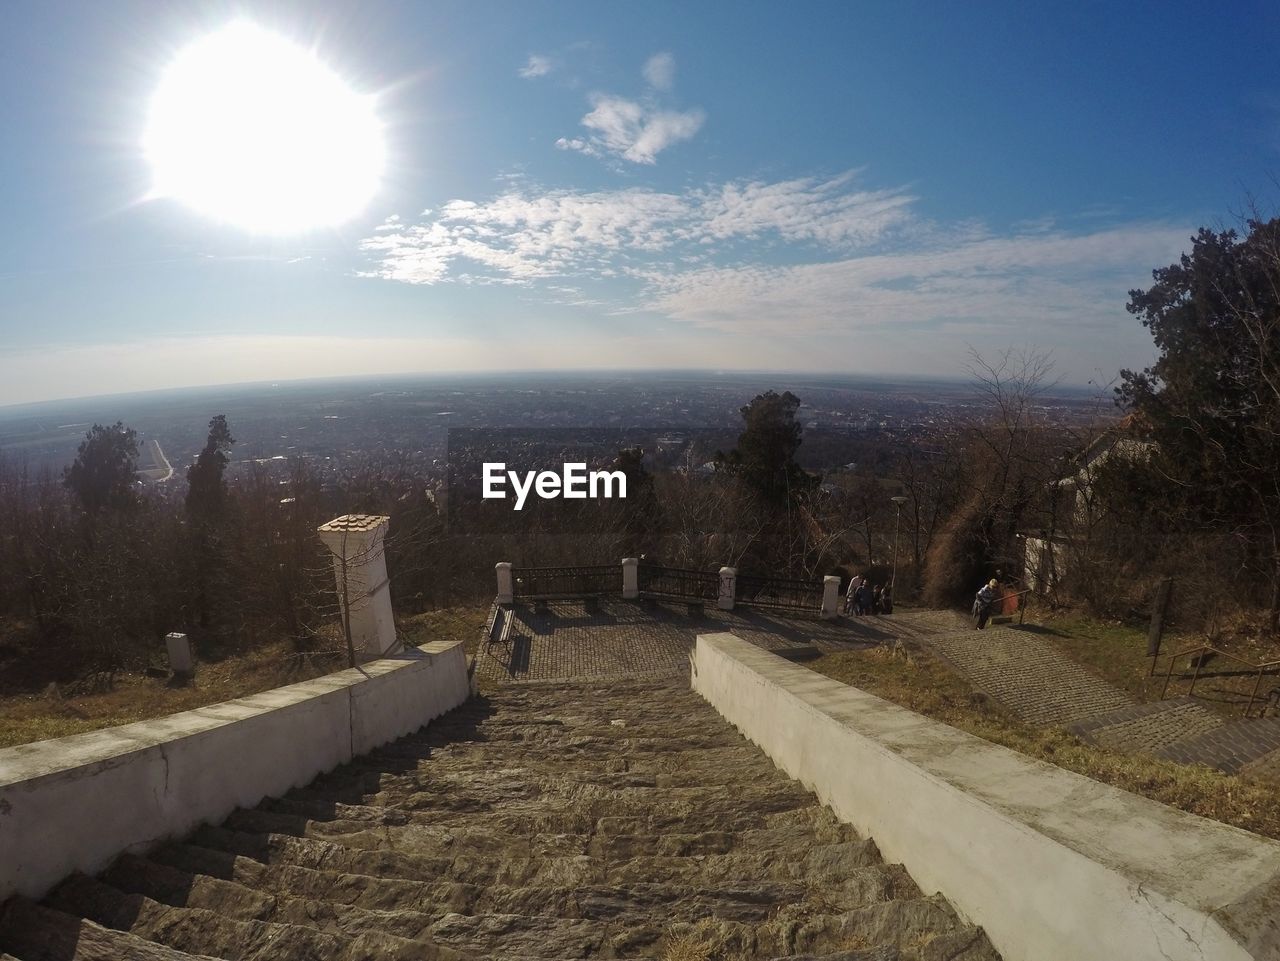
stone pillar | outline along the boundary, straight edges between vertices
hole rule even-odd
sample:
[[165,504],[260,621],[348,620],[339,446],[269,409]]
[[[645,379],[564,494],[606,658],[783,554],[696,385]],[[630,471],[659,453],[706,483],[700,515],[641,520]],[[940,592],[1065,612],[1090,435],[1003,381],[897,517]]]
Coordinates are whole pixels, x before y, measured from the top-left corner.
[[401,647],[396,637],[383,542],[389,520],[387,516],[352,514],[336,518],[318,528],[320,537],[333,556],[340,614],[349,626],[352,644],[357,661],[371,660],[393,653]]
[[736,568],[725,566],[720,569],[719,576],[719,585],[717,603],[717,607],[722,610],[733,610],[736,596]]
[[828,575],[823,578],[823,592],[821,612],[821,616],[826,619],[832,619],[838,616],[840,605],[840,586],[841,580],[839,576]]
[[497,585],[496,603],[503,605],[509,605],[514,603],[513,565],[509,562],[498,562],[495,566]]
[[637,558],[623,558],[622,563],[622,595],[624,599],[635,599],[639,597],[638,574],[639,562]]
[[194,656],[188,636],[183,633],[169,633],[166,637],[166,646],[170,669],[176,675],[183,677],[189,677],[194,674],[195,664]]

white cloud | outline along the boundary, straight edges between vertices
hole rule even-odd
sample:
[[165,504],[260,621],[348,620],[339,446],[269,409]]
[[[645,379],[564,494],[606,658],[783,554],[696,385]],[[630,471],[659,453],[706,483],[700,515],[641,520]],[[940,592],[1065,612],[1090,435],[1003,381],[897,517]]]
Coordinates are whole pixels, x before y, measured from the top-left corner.
[[671,53],[654,54],[645,64],[642,72],[651,92],[641,101],[611,94],[594,93],[588,98],[592,108],[579,122],[589,131],[585,137],[562,137],[556,140],[557,148],[578,151],[593,157],[622,159],[637,164],[654,165],[659,154],[670,146],[690,139],[698,133],[706,119],[702,109],[676,110],[667,108],[658,103],[656,94],[670,91],[674,85],[675,61]]
[[918,215],[915,196],[905,188],[866,189],[849,173],[835,178],[727,182],[670,193],[637,188],[610,191],[514,190],[485,201],[451,201],[417,224],[385,223],[363,245],[372,261],[365,275],[416,283],[506,283],[528,287],[547,302],[578,306],[602,318],[634,313],[666,319],[705,336],[732,335],[794,351],[811,344],[815,368],[841,367],[843,356],[901,358],[891,370],[943,371],[972,342],[1031,342],[1053,349],[1087,377],[1098,369],[1150,362],[1150,336],[1123,310],[1130,289],[1148,284],[1151,268],[1175,261],[1187,245],[1190,229],[1162,223],[1123,224],[1072,232],[1048,222],[1024,223],[1000,234],[974,222],[940,225]]
[[531,54],[524,65],[518,71],[520,77],[527,79],[533,79],[545,76],[551,72],[554,66],[552,59],[543,55]]
[[676,255],[688,266],[743,243],[762,240],[816,246],[829,250],[849,250],[875,243],[909,221],[912,197],[900,190],[865,191],[853,189],[850,175],[827,180],[803,179],[774,183],[738,182],[677,194],[642,189],[590,192],[550,191],[539,194],[511,191],[484,203],[454,199],[416,225],[387,221],[360,245],[376,262],[366,275],[426,285],[460,277],[453,263],[465,260],[469,269],[484,268],[489,282],[526,282],[552,276],[608,276],[605,271],[641,276],[661,257]]
[[675,72],[675,61],[673,55],[668,52],[661,52],[650,57],[643,67],[643,75],[648,84],[657,90],[668,91],[674,86]]
[[638,164],[653,164],[662,151],[675,144],[693,137],[703,125],[706,115],[698,109],[682,112],[657,109],[651,105],[615,96],[597,94],[591,97],[592,109],[580,121],[591,133],[585,138],[561,138],[556,141],[557,148],[577,150],[596,157],[613,156]]

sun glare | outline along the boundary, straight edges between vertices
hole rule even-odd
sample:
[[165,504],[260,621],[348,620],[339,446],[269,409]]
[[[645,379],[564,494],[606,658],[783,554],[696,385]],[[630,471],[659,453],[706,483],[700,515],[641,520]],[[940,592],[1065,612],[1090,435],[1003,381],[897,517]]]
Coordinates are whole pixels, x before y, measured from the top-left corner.
[[236,22],[189,45],[168,67],[152,101],[142,149],[153,170],[153,195],[172,198],[211,218],[259,233],[288,234],[340,223],[361,212],[378,188],[385,157],[382,131],[372,96],[358,94],[313,54],[249,22]]

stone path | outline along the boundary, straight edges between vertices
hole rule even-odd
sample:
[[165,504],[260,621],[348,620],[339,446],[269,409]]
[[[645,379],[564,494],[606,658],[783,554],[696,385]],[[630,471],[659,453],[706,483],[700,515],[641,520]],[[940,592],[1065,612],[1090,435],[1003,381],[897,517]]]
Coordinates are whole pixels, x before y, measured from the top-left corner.
[[898,615],[825,621],[743,608],[725,612],[708,605],[703,614],[690,615],[684,605],[600,599],[597,609],[589,612],[581,601],[551,602],[544,613],[527,604],[517,605],[510,644],[482,644],[476,667],[478,678],[493,683],[610,676],[688,676],[688,657],[699,634],[727,631],[763,647],[795,659],[813,658],[824,652],[881,644],[920,630],[909,622],[898,623]]
[[1046,640],[1017,628],[924,633],[917,639],[980,689],[1025,722],[1038,727],[1061,727],[1087,741],[1122,753],[1140,753],[1188,764],[1203,764],[1229,774],[1243,773],[1280,782],[1280,717],[1228,720],[1189,696],[1139,704],[1132,696],[1086,670]]
[[990,628],[983,631],[971,630],[925,638],[923,643],[970,679],[977,688],[1003,704],[1025,721],[1035,726],[1060,727],[1107,712],[1132,706],[1135,702],[1129,695],[1089,673],[1048,642],[1029,632],[1015,629]]
[[143,856],[125,855],[99,878],[72,877],[40,904],[14,898],[0,910],[0,959],[28,961],[189,961],[193,958],[281,961],[627,958],[824,958],[837,961],[994,961],[998,957],[981,931],[960,919],[942,898],[923,894],[900,865],[885,864],[871,841],[859,837],[729,726],[681,680],[508,683],[467,703],[422,730],[288,794]]

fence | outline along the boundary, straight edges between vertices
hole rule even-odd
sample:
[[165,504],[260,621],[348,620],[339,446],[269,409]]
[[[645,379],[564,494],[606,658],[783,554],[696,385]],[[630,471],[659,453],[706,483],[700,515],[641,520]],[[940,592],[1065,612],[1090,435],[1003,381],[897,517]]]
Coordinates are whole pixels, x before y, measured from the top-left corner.
[[737,602],[747,605],[817,613],[822,609],[823,583],[797,579],[738,574],[737,579]]
[[[1174,667],[1180,658],[1189,658],[1188,667],[1193,669],[1186,695],[1193,696],[1198,682],[1212,682],[1209,695],[1201,695],[1206,698],[1232,704],[1243,702],[1243,718],[1251,717],[1255,703],[1260,704],[1259,716],[1265,716],[1269,708],[1277,703],[1280,685],[1268,690],[1263,689],[1263,676],[1270,676],[1274,681],[1280,674],[1280,661],[1255,663],[1230,653],[1208,645],[1200,645],[1170,655],[1161,695],[1163,700],[1174,677]],[[1235,670],[1218,669],[1205,674],[1204,667],[1214,657],[1224,658],[1239,668]],[[1177,680],[1187,681],[1186,673],[1180,673]],[[1151,671],[1154,675],[1156,662],[1153,658]]]
[[620,594],[623,588],[622,569],[617,565],[594,565],[565,567],[525,568],[512,570],[515,597],[526,597],[585,596],[589,595]]
[[640,565],[638,575],[638,586],[641,594],[674,596],[684,598],[707,600],[714,600],[718,597],[719,587],[719,576],[718,572],[644,565]]

